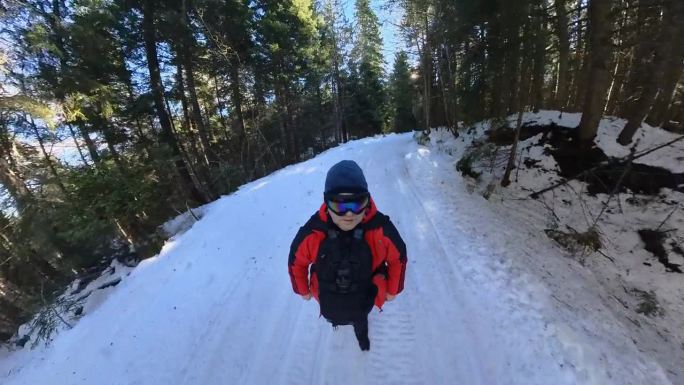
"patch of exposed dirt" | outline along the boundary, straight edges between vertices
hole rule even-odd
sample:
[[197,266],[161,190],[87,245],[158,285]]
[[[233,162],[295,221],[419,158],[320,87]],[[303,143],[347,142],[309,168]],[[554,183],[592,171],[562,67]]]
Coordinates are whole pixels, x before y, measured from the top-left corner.
[[667,272],[683,273],[679,264],[670,263],[667,251],[665,248],[665,242],[668,236],[667,232],[649,229],[639,229],[638,233],[641,239],[645,244],[645,249],[657,257],[658,261],[665,266]]
[[[604,193],[608,194],[613,191],[625,170],[627,163],[616,158],[608,157],[600,148],[595,145],[589,148],[580,148],[576,136],[577,129],[562,127],[555,124],[545,125],[528,124],[521,127],[521,140],[525,140],[537,135],[543,134],[536,146],[548,146],[545,150],[546,154],[553,156],[560,169],[559,175],[566,178],[572,178],[597,166],[603,162],[608,164],[577,179],[587,183],[587,190],[589,194]],[[666,169],[642,164],[636,162],[631,165],[620,186],[619,192],[626,192],[628,188],[633,193],[649,195],[657,195],[663,187],[684,193],[684,173],[673,173]],[[500,145],[509,145],[513,143],[515,130],[503,127],[488,132],[490,142]],[[524,163],[527,168],[539,167],[536,162],[527,158]]]

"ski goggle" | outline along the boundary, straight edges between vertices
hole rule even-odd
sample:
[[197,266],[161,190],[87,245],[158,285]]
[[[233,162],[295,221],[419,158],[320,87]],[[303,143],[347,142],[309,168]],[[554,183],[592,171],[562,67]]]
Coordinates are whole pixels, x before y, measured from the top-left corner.
[[342,216],[346,214],[349,211],[356,215],[362,213],[368,206],[370,201],[370,197],[368,193],[361,193],[350,195],[342,194],[327,196],[329,195],[324,196],[326,205],[329,209],[337,215]]

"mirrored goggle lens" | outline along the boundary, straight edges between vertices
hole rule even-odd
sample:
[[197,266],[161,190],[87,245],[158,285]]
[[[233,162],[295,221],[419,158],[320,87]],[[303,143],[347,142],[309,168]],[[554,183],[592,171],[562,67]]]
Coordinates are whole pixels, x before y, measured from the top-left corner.
[[359,200],[338,202],[339,201],[329,200],[327,202],[328,207],[334,212],[339,215],[343,215],[350,211],[355,214],[360,214],[367,206],[369,201],[367,197],[362,198],[364,199]]

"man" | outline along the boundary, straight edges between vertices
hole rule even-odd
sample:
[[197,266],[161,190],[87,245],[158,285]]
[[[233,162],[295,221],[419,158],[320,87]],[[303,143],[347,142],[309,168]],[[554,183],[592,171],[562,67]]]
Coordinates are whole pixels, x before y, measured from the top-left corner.
[[374,304],[380,309],[385,301],[392,301],[403,289],[407,258],[405,245],[397,230],[388,217],[378,211],[371,196],[362,170],[354,161],[344,160],[334,165],[328,172],[325,183],[324,202],[318,211],[299,230],[292,243],[288,263],[288,268],[294,292],[309,301],[312,296],[319,302],[321,314],[334,326],[352,324],[361,349],[366,352],[370,347],[368,332],[368,315]]

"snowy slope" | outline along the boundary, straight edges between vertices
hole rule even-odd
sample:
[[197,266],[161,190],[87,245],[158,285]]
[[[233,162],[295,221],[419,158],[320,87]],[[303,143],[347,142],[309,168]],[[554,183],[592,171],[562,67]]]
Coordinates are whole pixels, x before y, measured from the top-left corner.
[[[468,178],[466,184],[474,195],[489,194],[490,209],[504,216],[517,219],[532,237],[544,237],[544,230],[551,228],[569,232],[569,227],[583,232],[595,221],[603,244],[599,251],[563,251],[565,256],[581,263],[582,269],[571,263],[567,268],[594,275],[596,284],[583,290],[592,293],[621,324],[639,350],[656,360],[664,368],[673,384],[684,384],[684,281],[681,274],[666,267],[647,249],[637,230],[660,228],[668,234],[663,248],[669,255],[669,263],[684,265],[684,257],[675,247],[684,245],[684,212],[681,208],[684,193],[663,187],[656,195],[645,195],[629,191],[618,194],[610,200],[607,194],[588,195],[586,183],[575,181],[532,200],[529,195],[533,191],[538,191],[563,178],[558,175],[560,166],[547,150],[553,147],[538,134],[520,142],[519,148],[520,167],[513,171],[513,183],[506,189],[498,188],[506,161],[492,170],[489,160],[475,170],[484,172],[477,183]],[[472,130],[455,140],[442,131],[434,132],[433,143],[443,152],[452,153],[457,160],[474,141],[482,141],[491,124],[484,122],[474,126]],[[661,167],[675,173],[684,171],[684,140],[639,158],[635,163]],[[616,144],[615,139],[627,121],[610,117],[601,120],[596,143],[608,156],[623,157],[629,153],[629,149]],[[638,153],[672,141],[681,136],[643,123],[634,137]],[[581,114],[553,111],[524,114],[523,121],[528,124],[539,125],[555,124],[572,129],[579,124]],[[549,260],[544,258],[541,264],[530,264],[530,269],[536,269],[535,276],[541,277],[559,299],[566,290],[553,270],[547,271]],[[563,301],[577,308],[585,307],[574,296]],[[504,147],[499,153],[505,159],[510,151]],[[509,125],[515,126],[516,116],[508,117]],[[607,209],[602,213],[604,202],[610,202]]]
[[[158,257],[144,261],[113,291],[107,300],[80,321],[74,329],[63,331],[48,349],[33,352],[19,351],[0,359],[0,384],[125,384],[165,385],[170,384],[611,384],[670,384],[662,368],[638,351],[628,334],[594,294],[599,284],[548,240],[516,219],[498,214],[481,196],[470,194],[448,155],[417,145],[409,134],[354,141],[249,184],[204,208],[204,217],[190,229],[167,243]],[[325,174],[331,165],[342,159],[352,159],[362,165],[379,210],[391,216],[407,244],[409,261],[405,291],[379,314],[375,309],[370,318],[371,352],[360,352],[350,326],[334,330],[319,316],[315,301],[305,302],[292,293],[285,262],[294,233],[320,205]],[[540,271],[556,278],[542,277]]]

